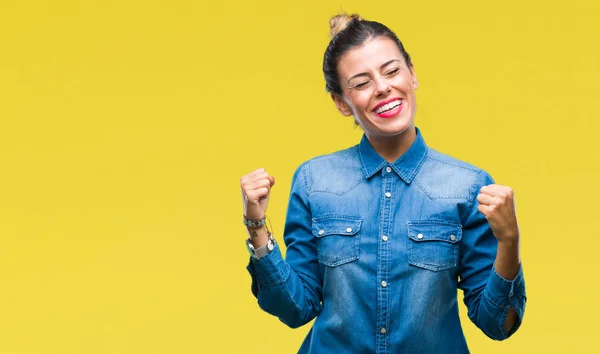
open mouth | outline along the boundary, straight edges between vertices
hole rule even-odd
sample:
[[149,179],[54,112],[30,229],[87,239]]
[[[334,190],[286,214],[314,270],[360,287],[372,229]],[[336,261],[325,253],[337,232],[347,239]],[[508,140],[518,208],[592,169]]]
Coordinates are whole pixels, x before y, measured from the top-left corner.
[[397,116],[403,110],[404,104],[404,99],[398,98],[394,98],[380,103],[374,108],[372,112],[376,114],[380,118],[391,118]]
[[377,114],[382,114],[390,111],[397,107],[402,105],[403,101],[402,99],[396,99],[391,102],[382,105],[376,108],[374,111]]

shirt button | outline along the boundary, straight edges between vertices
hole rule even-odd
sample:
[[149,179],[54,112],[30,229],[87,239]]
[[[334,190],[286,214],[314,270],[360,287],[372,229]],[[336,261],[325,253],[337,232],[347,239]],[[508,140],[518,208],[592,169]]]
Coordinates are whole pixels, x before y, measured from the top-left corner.
[[417,236],[418,239],[423,239],[424,235],[423,237],[423,234],[419,233]]
[[352,228],[347,228],[346,231],[347,232],[349,233],[352,232]]
[[322,235],[326,232],[323,230],[319,230],[318,234],[321,235]]
[[455,235],[451,235],[450,238],[451,241],[455,241],[456,240],[456,236]]
[[388,199],[389,198],[391,197],[391,193],[390,192],[386,192],[385,195]]
[[387,332],[386,328],[381,328],[380,333],[382,334],[386,334]]
[[387,166],[389,167],[386,167],[386,172],[389,173],[392,171],[391,167]]
[[384,242],[388,240],[388,236],[384,235],[383,234],[382,239]]
[[387,282],[386,281],[382,281],[381,283],[382,287],[387,287]]

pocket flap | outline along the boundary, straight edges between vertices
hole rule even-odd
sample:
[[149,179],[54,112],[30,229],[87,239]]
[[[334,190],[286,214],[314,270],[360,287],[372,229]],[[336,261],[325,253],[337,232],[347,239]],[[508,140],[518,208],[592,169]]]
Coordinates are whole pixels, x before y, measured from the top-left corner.
[[357,234],[361,227],[362,219],[357,217],[339,216],[325,216],[313,219],[312,220],[312,233],[317,237],[321,237],[334,234],[339,235],[353,236],[353,235]]
[[408,234],[411,239],[418,242],[435,241],[444,241],[450,243],[455,243],[460,241],[462,237],[462,225],[445,221],[425,220],[427,221],[412,221],[407,223]]

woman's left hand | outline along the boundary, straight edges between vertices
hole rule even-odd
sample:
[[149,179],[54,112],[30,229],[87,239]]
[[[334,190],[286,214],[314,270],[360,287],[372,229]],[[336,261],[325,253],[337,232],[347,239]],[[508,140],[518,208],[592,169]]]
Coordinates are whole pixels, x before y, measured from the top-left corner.
[[518,241],[519,236],[519,232],[515,208],[514,192],[510,187],[496,184],[491,184],[481,188],[480,193],[477,197],[479,204],[478,209],[486,218],[495,236],[499,242],[513,242]]

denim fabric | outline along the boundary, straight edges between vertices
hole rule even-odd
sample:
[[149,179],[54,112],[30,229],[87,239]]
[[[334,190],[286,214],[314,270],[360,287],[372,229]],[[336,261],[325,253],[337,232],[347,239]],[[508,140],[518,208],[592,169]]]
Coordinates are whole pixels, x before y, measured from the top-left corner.
[[[463,290],[469,318],[489,337],[498,340],[506,339],[519,328],[523,317],[526,299],[522,268],[513,281],[503,279],[493,268],[498,244],[485,218],[478,210],[476,197],[481,187],[493,183],[489,173],[436,151],[426,145],[420,130],[416,128],[417,138],[406,153],[393,163],[388,163],[374,151],[364,135],[359,145],[302,163],[294,174],[283,237],[287,248],[285,261],[278,247],[260,260],[251,259],[247,268],[252,277],[252,290],[261,308],[295,329],[316,318],[298,353],[469,353],[459,318],[456,288]],[[511,307],[515,309],[518,319],[514,327],[507,333],[502,325]]]

